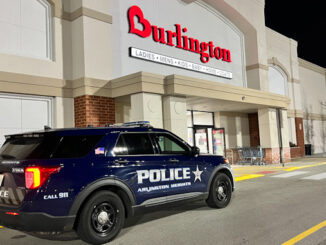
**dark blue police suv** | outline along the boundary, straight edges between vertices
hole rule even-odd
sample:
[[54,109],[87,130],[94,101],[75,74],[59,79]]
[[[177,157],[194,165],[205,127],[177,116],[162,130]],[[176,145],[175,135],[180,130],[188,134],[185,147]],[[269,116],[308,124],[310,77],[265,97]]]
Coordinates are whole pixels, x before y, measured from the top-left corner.
[[6,140],[0,151],[0,225],[10,228],[26,231],[66,231],[75,229],[82,240],[94,244],[102,244],[110,241],[117,236],[124,224],[125,219],[143,208],[185,200],[204,199],[211,208],[224,208],[229,204],[234,186],[233,174],[230,165],[222,156],[200,155],[198,147],[192,147],[175,135],[165,130],[153,128],[146,122],[136,122],[117,125],[111,125],[101,128],[67,129],[55,130],[47,129],[43,131],[6,136]]

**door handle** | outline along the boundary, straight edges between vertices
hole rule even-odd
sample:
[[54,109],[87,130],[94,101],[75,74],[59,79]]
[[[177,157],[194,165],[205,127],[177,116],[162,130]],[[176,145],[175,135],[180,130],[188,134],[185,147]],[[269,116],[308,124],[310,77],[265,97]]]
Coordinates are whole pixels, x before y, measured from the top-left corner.
[[178,163],[180,161],[177,159],[169,159],[169,162],[174,163]]
[[113,161],[115,162],[113,163],[118,164],[125,164],[129,163],[129,161],[125,159],[118,159]]

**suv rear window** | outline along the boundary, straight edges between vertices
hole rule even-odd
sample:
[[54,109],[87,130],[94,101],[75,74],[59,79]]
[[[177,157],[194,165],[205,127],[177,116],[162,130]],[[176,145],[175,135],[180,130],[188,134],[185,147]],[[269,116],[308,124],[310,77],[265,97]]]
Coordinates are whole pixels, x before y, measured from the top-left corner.
[[40,137],[23,137],[15,138],[7,140],[0,150],[0,159],[7,160],[49,159],[58,158],[79,158],[84,156],[88,154],[95,146],[101,139],[103,135],[72,135],[67,136],[49,135],[45,135]]

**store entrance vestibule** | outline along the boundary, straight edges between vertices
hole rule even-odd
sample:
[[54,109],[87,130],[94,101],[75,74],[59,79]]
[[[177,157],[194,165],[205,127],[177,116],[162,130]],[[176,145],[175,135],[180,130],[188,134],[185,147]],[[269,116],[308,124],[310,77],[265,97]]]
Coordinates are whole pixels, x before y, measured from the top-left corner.
[[190,145],[198,147],[200,149],[200,153],[205,154],[209,154],[220,155],[225,156],[225,128],[215,128],[214,123],[214,112],[188,111],[188,142]]

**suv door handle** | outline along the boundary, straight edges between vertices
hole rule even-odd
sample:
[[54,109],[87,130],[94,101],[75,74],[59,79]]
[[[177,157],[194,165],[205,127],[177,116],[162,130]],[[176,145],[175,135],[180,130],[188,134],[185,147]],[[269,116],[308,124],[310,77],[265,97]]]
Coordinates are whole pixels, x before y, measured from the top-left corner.
[[113,161],[115,162],[113,163],[118,164],[125,164],[129,163],[129,161],[125,159],[118,159]]
[[177,159],[169,159],[169,162],[174,163],[178,163],[180,161]]

